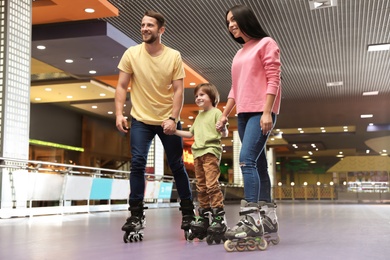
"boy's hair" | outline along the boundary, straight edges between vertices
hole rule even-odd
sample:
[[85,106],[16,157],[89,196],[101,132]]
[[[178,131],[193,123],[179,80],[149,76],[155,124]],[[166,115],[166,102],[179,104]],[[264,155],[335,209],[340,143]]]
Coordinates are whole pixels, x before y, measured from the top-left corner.
[[154,18],[157,20],[158,29],[160,29],[160,28],[165,26],[165,19],[163,15],[162,14],[152,10],[147,10],[144,14],[144,16],[146,16]]
[[198,91],[198,90],[203,89],[203,90],[209,97],[212,103],[213,107],[216,107],[218,104],[220,100],[219,93],[217,89],[213,84],[209,83],[201,83],[196,86],[194,90],[194,94],[195,96]]

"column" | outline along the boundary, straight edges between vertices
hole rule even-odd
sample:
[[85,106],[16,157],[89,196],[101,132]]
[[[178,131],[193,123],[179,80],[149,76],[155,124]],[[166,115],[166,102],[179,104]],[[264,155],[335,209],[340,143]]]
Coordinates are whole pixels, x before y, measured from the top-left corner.
[[[0,0],[0,107],[0,157],[20,159],[28,159],[29,143],[30,89],[30,71],[31,49],[31,23],[32,7],[31,0]],[[0,209],[5,208],[15,207],[15,191],[12,190],[13,184],[9,169],[2,168],[0,171]],[[16,163],[7,163],[8,166]]]

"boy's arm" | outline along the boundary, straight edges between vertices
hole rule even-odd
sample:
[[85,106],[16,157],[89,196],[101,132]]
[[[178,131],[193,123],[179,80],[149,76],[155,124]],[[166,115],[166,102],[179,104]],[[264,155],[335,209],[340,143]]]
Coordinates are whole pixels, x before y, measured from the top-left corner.
[[192,138],[193,136],[193,134],[189,131],[179,130],[175,130],[174,134],[181,137],[188,138]]

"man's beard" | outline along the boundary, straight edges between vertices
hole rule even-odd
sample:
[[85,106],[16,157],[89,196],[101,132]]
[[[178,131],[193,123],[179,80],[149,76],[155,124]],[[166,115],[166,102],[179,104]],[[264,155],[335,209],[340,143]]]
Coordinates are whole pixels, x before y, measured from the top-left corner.
[[154,35],[150,35],[150,38],[148,40],[144,40],[142,41],[148,44],[151,44],[155,42],[155,41],[159,39],[159,36],[157,35],[158,36]]

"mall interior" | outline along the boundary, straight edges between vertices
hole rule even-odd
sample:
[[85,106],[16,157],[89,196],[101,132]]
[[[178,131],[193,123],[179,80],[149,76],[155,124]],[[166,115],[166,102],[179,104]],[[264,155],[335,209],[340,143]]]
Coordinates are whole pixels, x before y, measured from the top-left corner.
[[[195,259],[214,256],[223,259],[251,259],[256,257],[278,259],[389,259],[390,193],[389,185],[390,163],[390,76],[390,1],[384,0],[155,0],[0,0],[0,259],[126,259],[133,257],[140,259]],[[121,227],[129,215],[128,208],[130,161],[130,136],[116,130],[114,96],[118,78],[118,62],[127,48],[141,43],[140,22],[146,9],[161,12],[167,20],[166,29],[161,38],[163,44],[179,51],[184,62],[184,103],[180,118],[183,129],[188,130],[200,110],[194,100],[193,88],[198,84],[208,82],[216,86],[220,94],[219,109],[223,110],[231,87],[231,65],[235,54],[242,46],[231,39],[226,26],[226,10],[237,4],[247,5],[254,11],[264,29],[279,45],[281,56],[281,110],[266,146],[269,173],[279,226],[279,243],[268,243],[265,250],[245,248],[228,253],[222,243],[209,245],[204,241],[188,241],[180,227],[179,196],[160,140],[155,138],[149,151],[146,172],[146,226],[143,240],[134,242],[125,241]],[[232,228],[239,219],[240,202],[244,195],[243,179],[238,159],[241,146],[237,130],[237,116],[234,110],[229,117],[229,136],[222,139],[221,175],[219,180],[224,197],[227,225]],[[189,176],[195,204],[198,205],[192,148],[193,139],[184,138],[183,160]],[[130,102],[127,98],[124,114],[130,115]]]

